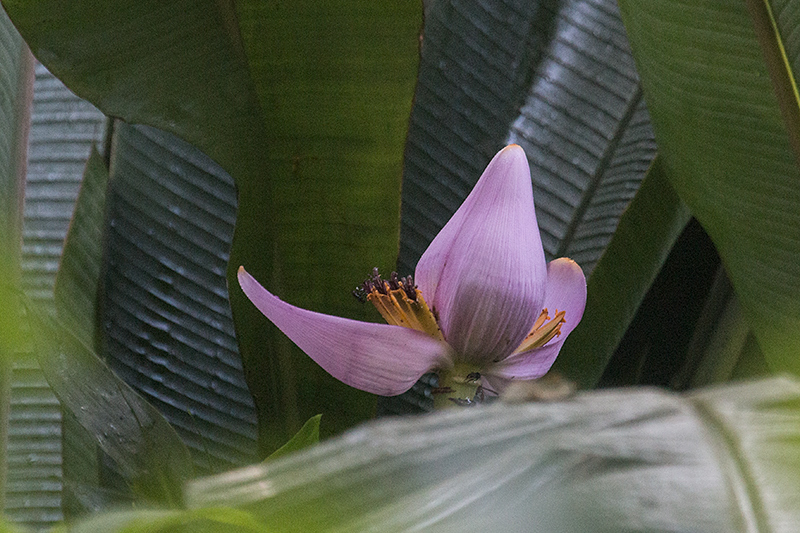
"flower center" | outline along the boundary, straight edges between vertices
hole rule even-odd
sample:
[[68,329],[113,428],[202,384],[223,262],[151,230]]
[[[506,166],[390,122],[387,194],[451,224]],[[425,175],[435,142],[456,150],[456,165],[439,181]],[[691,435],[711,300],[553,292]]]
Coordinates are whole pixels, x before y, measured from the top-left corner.
[[424,300],[421,292],[414,284],[412,276],[400,279],[396,272],[392,272],[388,280],[383,280],[379,274],[378,269],[374,268],[371,277],[367,278],[353,293],[359,300],[371,302],[383,317],[388,324],[401,326],[424,332],[440,340],[444,339],[435,317]]
[[546,307],[540,314],[529,333],[514,353],[518,353],[532,349],[541,347],[561,333],[561,327],[565,320],[565,311],[556,311],[555,315],[551,320]]

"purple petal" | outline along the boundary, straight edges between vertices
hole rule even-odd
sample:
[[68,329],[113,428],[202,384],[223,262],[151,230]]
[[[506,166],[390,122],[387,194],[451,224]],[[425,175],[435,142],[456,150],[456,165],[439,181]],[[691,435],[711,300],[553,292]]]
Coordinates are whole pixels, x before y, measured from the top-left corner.
[[569,258],[559,258],[548,263],[547,288],[543,307],[547,308],[552,317],[556,311],[565,310],[565,322],[561,328],[561,334],[542,347],[514,354],[488,369],[486,373],[506,379],[535,379],[544,375],[551,367],[569,333],[576,327],[583,315],[586,301],[586,284],[585,277],[580,267]]
[[446,368],[452,365],[450,346],[423,333],[410,329],[392,325],[368,323],[317,313],[299,308],[284,302],[266,290],[240,266],[238,277],[241,288],[258,309],[309,356],[335,378],[355,388],[383,396],[392,396],[405,392],[426,372],[435,368]]
[[505,358],[516,348],[530,330],[543,300],[546,275],[546,266],[534,209],[530,171],[524,151],[516,144],[505,148],[494,157],[466,200],[432,242],[418,263],[415,274],[416,280],[426,300],[437,315],[445,338],[458,354],[460,361],[479,363]]

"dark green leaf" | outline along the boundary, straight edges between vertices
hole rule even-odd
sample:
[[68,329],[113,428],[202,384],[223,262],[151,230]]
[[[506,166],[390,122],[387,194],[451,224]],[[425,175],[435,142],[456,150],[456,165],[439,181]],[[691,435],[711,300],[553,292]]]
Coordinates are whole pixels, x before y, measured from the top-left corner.
[[111,179],[102,288],[101,317],[103,327],[100,351],[114,370],[159,408],[194,452],[196,462],[205,472],[215,472],[256,461],[256,430],[255,409],[243,376],[230,312],[225,275],[236,210],[234,183],[228,174],[197,149],[171,135],[151,128],[117,123],[111,155]]
[[[745,3],[709,0],[698,3],[668,1],[655,3],[636,0],[624,0],[619,2],[637,61],[667,175],[677,191],[712,238],[725,265],[738,298],[772,370],[800,372],[800,258],[800,170],[786,130],[795,126],[785,122]],[[800,22],[795,16],[781,32],[788,38]]]
[[300,450],[311,446],[319,442],[319,426],[322,415],[316,415],[308,420],[297,434],[280,448],[271,454],[265,461],[273,460],[277,458]]
[[71,331],[84,343],[90,346],[94,344],[95,333],[94,329],[97,318],[97,303],[101,264],[106,197],[109,176],[107,167],[98,151],[93,147],[90,154],[83,177],[81,191],[76,202],[74,214],[64,246],[63,254],[55,285],[54,296],[57,310],[61,319],[69,324]]
[[[59,318],[68,326],[70,331],[86,346],[95,347],[98,299],[103,241],[102,231],[104,226],[106,198],[109,177],[106,164],[93,146],[81,182],[81,187],[65,244],[55,285],[55,302]],[[64,487],[62,508],[68,517],[77,515],[83,512],[97,510],[128,499],[130,495],[118,489],[109,491],[103,484],[102,453],[98,448],[95,437],[82,426],[83,421],[71,409],[69,405],[63,409],[61,430],[63,434],[62,458]]]
[[119,117],[129,122],[148,124],[168,130],[197,145],[222,164],[238,167],[253,165],[253,145],[258,143],[260,127],[258,105],[252,92],[246,62],[238,35],[232,3],[212,0],[179,0],[165,4],[157,0],[96,2],[87,0],[71,2],[68,6],[56,0],[23,1],[3,0],[3,5],[38,59],[80,96],[92,102],[108,115]]
[[123,480],[135,494],[147,501],[174,505],[180,502],[181,484],[192,476],[193,470],[189,453],[173,429],[158,412],[112,372],[85,344],[62,325],[33,308],[28,308],[36,334],[32,336],[36,353],[49,384],[61,403],[94,438],[104,452],[111,458]]
[[[243,264],[260,282],[288,302],[321,312],[363,319],[367,311],[350,294],[375,266],[391,271],[397,258],[402,157],[417,70],[422,7],[418,0],[387,2],[352,0],[341,2],[297,1],[290,4],[245,0],[236,3],[242,36],[264,118],[268,162],[263,174],[243,180],[232,171],[239,187],[239,211],[229,270],[232,274]],[[325,413],[322,434],[332,434],[374,414],[374,399],[331,378],[264,319],[238,289],[231,289],[231,297],[246,373],[259,410],[264,446],[270,452],[288,440],[311,415]]]
[[577,382],[582,387],[591,387],[597,383],[674,243],[690,218],[690,214],[667,181],[660,160],[656,159],[635,198],[622,216],[617,230],[588,282],[587,293],[587,305],[583,320],[566,341],[554,366],[554,370]]
[[379,531],[544,531],[548,532],[693,531],[713,532],[794,531],[800,527],[800,382],[783,378],[732,386],[683,396],[647,389],[582,393],[562,402],[493,406],[373,423],[311,449],[277,461],[190,483],[186,497],[191,508],[236,504],[280,531],[374,530]]

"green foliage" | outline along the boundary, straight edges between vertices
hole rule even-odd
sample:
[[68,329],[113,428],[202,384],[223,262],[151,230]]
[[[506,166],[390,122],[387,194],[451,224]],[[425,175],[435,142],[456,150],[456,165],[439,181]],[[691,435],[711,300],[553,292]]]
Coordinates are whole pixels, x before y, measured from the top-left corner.
[[[238,2],[130,0],[111,1],[3,0],[3,4],[41,62],[108,114],[173,133],[212,156],[237,182],[238,217],[228,272],[243,264],[267,287],[292,304],[356,319],[367,315],[348,292],[374,265],[389,271],[398,255],[401,171],[405,160],[400,263],[407,270],[462,200],[488,157],[504,142],[520,142],[531,158],[543,236],[548,255],[572,255],[590,271],[587,315],[569,339],[554,369],[585,387],[596,385],[691,212],[714,240],[736,292],[709,303],[691,335],[690,362],[677,382],[693,386],[758,373],[762,350],[773,369],[800,372],[800,110],[795,73],[800,67],[799,0],[620,1],[642,82],[634,69],[613,2],[445,1],[430,3],[414,112],[408,128],[418,57],[421,6],[416,2]],[[747,531],[797,527],[800,385],[788,378],[682,396],[644,391],[583,394],[558,404],[507,406],[373,425],[305,452],[294,453],[320,440],[320,414],[299,425],[315,412],[326,413],[322,435],[340,431],[372,415],[373,399],[332,380],[271,326],[231,283],[230,297],[244,369],[259,415],[260,455],[276,450],[265,464],[189,484],[189,510],[105,513],[64,527],[69,531],[160,531],[376,529],[515,530],[579,531],[662,530]],[[228,233],[210,251],[157,215],[153,237],[180,256],[138,249],[142,241],[108,228],[106,197],[107,167],[93,151],[56,288],[59,322],[33,313],[35,348],[67,413],[87,429],[140,500],[178,506],[193,471],[189,452],[170,424],[95,356],[97,325],[113,314],[97,302],[126,294],[114,284],[127,282],[110,263],[138,254],[171,262],[169,273],[184,272],[183,262],[227,258]],[[0,222],[0,301],[13,312],[0,313],[0,350],[19,344],[15,300],[30,59],[5,17],[0,22]],[[120,210],[169,210],[170,179],[198,158],[157,154],[174,143],[163,132],[149,131],[158,141],[145,151],[132,138],[148,129],[124,125],[115,135],[108,154]],[[134,329],[156,340],[182,322],[149,318],[146,304]],[[171,276],[139,276],[141,294],[176,291]],[[647,111],[651,112],[661,152],[629,205],[654,150]],[[116,364],[137,367],[129,352],[118,350]],[[203,300],[200,289],[181,292],[184,299]],[[217,286],[203,287],[224,301],[228,294]],[[130,242],[127,248],[108,243],[109,236]],[[197,233],[216,235],[222,221]],[[194,214],[198,203],[180,204]]]
[[[745,4],[710,0],[689,5],[675,1],[653,3],[634,0],[622,0],[620,6],[642,79],[665,170],[674,188],[712,238],[724,262],[740,302],[772,369],[800,373],[800,268],[800,169],[787,132],[797,130],[798,124],[785,122],[751,18]],[[782,26],[780,35],[790,35],[800,19],[779,17]]]
[[193,476],[193,468],[188,451],[171,426],[166,422],[161,414],[114,374],[94,352],[64,326],[33,308],[28,309],[36,333],[33,337],[34,349],[51,387],[61,402],[93,437],[102,450],[108,455],[130,490],[144,501],[175,506],[180,503],[182,483]]
[[[243,180],[231,170],[239,188],[239,208],[229,269],[232,274],[243,264],[261,283],[287,301],[316,311],[364,319],[366,310],[349,293],[376,265],[386,270],[397,261],[400,185],[403,151],[417,70],[421,9],[418,1],[376,3],[369,0],[342,2],[298,1],[289,5],[256,1],[237,2],[237,13],[245,50],[265,123],[266,165],[257,176]],[[373,415],[374,398],[336,382],[288,341],[234,287],[231,298],[242,357],[264,430],[265,451],[272,451],[294,434],[305,420],[319,412],[326,413],[322,434],[339,431]]]
[[285,444],[269,456],[265,461],[271,461],[275,459],[298,451],[311,446],[319,442],[319,432],[320,422],[322,414],[312,417],[307,421],[296,435]]
[[[57,1],[19,2],[11,0],[3,4],[42,62],[78,93],[111,115],[165,129],[201,148],[235,178],[239,193],[239,216],[231,257],[232,272],[242,263],[271,289],[292,302],[327,312],[358,316],[364,312],[351,301],[349,290],[375,265],[390,265],[396,258],[402,154],[416,71],[421,13],[419,3],[407,1],[384,4],[362,1],[343,4],[295,3],[285,10],[276,4],[201,2],[170,3],[119,0],[99,6],[91,1],[75,2],[67,9]],[[324,409],[329,432],[340,430],[372,414],[373,399],[336,382],[278,335],[235,289],[231,295],[246,374],[261,416],[262,449],[273,450],[288,439],[308,417]],[[317,208],[302,209],[310,200]]]
[[577,382],[582,388],[596,385],[625,332],[628,328],[642,300],[675,241],[689,220],[689,212],[667,181],[660,159],[656,158],[644,182],[622,217],[613,238],[588,281],[586,317],[567,340],[554,366],[554,370]]

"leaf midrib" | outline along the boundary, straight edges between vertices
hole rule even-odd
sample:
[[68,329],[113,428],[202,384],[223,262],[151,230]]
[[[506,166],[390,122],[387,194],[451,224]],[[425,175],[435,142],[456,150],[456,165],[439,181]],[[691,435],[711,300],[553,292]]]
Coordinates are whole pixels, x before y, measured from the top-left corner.
[[617,124],[613,135],[597,165],[587,188],[583,194],[580,202],[574,212],[556,252],[555,257],[561,257],[566,255],[577,231],[606,172],[613,159],[619,145],[625,134],[643,96],[640,82],[636,84],[636,89],[628,101],[625,111],[621,119]]
[[693,407],[701,423],[708,431],[712,446],[715,450],[720,463],[720,469],[725,475],[731,489],[732,495],[735,499],[736,507],[741,513],[742,532],[757,533],[764,531],[770,531],[762,500],[751,472],[743,458],[743,451],[737,443],[737,439],[722,420],[717,417],[712,409],[708,408],[701,399],[690,398],[688,403]]

